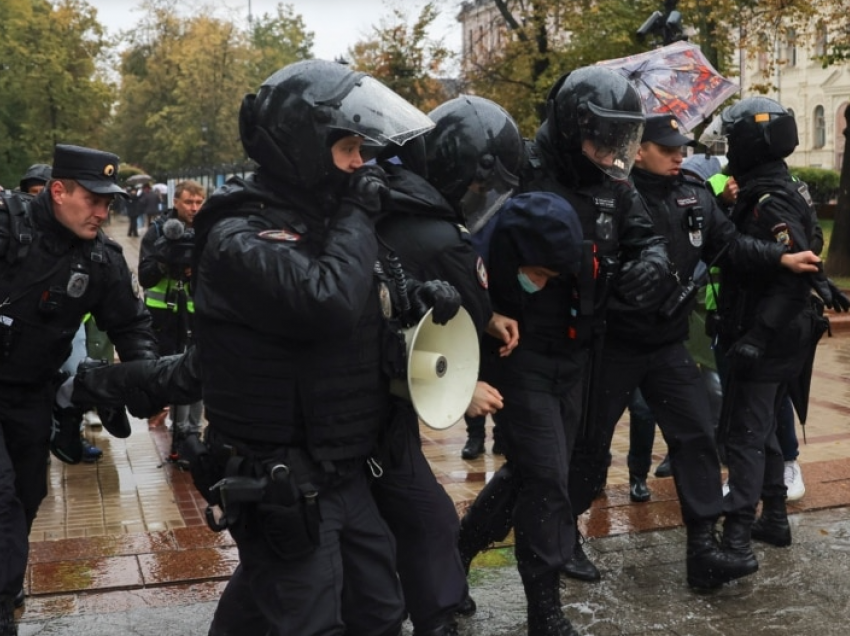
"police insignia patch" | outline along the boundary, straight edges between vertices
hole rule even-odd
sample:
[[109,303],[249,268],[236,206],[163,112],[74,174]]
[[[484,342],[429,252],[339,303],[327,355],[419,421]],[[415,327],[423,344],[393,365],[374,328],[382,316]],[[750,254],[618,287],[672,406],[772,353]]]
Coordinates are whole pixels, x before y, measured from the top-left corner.
[[299,234],[283,229],[276,230],[265,230],[259,233],[258,235],[261,239],[270,241],[281,242],[297,242],[301,240],[301,236]]
[[701,247],[703,243],[703,236],[701,230],[697,229],[688,232],[689,236],[689,240],[692,246],[697,247]]
[[804,182],[798,189],[798,191],[803,198],[810,207],[814,207],[814,203],[812,199],[808,187]]
[[479,256],[476,262],[476,272],[478,281],[482,288],[487,289],[489,285],[488,280],[488,275],[486,267],[482,258]]
[[381,309],[384,318],[388,319],[392,317],[393,310],[392,309],[392,298],[388,287],[386,283],[380,282],[378,292]]
[[78,272],[73,272],[70,277],[67,286],[66,291],[69,297],[74,298],[80,298],[85,292],[87,288],[89,280],[89,274]]
[[771,232],[772,232],[776,241],[788,247],[793,247],[793,242],[787,223],[779,223],[771,228]]

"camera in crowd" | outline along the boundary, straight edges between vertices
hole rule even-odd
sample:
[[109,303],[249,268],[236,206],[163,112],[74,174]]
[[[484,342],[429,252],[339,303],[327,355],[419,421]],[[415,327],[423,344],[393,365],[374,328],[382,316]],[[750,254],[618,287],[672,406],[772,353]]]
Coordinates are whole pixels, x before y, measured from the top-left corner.
[[195,234],[193,228],[187,228],[183,222],[175,218],[171,218],[164,222],[162,229],[162,235],[157,240],[154,247],[157,260],[162,264],[173,278],[182,278],[185,271],[191,267],[193,259]]

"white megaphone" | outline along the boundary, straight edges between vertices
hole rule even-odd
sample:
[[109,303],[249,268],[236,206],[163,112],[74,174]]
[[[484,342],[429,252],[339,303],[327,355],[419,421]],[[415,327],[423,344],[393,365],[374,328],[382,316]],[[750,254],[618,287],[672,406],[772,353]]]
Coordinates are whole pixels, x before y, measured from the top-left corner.
[[480,352],[478,336],[473,322],[467,311],[461,307],[456,315],[443,326],[433,323],[431,310],[413,327],[404,331],[407,353],[407,379],[393,379],[391,386],[392,393],[410,401],[421,421],[430,428],[440,430],[447,429],[462,418],[472,399],[478,377]]

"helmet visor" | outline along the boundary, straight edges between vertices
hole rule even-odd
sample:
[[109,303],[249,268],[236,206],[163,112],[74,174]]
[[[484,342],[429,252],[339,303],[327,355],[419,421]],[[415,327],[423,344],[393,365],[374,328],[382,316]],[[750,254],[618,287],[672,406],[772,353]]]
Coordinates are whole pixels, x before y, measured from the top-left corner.
[[610,110],[599,107],[592,103],[588,103],[589,111],[588,115],[581,123],[582,152],[604,172],[617,179],[625,179],[631,170],[642,135],[645,121],[644,114]]
[[482,228],[512,195],[519,182],[517,176],[508,171],[500,160],[496,157],[494,167],[487,179],[473,181],[460,201],[460,210],[467,228],[473,234]]
[[386,86],[373,78],[365,75],[354,75],[352,80],[337,88],[334,94],[316,100],[316,104],[327,107],[330,118],[327,128],[344,130],[364,137],[370,145],[378,145],[383,146],[391,142],[400,145],[430,130],[435,124],[429,117]]

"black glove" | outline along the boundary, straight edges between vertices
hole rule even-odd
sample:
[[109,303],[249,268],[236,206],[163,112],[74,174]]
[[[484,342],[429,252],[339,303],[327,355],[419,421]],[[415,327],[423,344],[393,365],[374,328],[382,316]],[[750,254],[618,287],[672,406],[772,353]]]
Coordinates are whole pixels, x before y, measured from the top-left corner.
[[350,175],[347,190],[340,199],[344,202],[348,202],[364,210],[369,216],[374,218],[382,211],[383,201],[389,193],[389,186],[385,172],[380,166],[371,164],[360,167]]
[[434,323],[442,325],[446,323],[456,315],[462,303],[462,299],[458,291],[446,281],[432,280],[415,286],[410,294],[411,308],[415,321],[421,320],[429,309],[433,308],[432,319]]
[[765,344],[751,334],[748,333],[735,342],[730,348],[727,355],[735,369],[740,370],[746,370],[750,369],[762,358],[765,348]]
[[660,266],[652,261],[628,261],[622,268],[616,283],[617,292],[628,302],[633,303],[641,301],[647,293],[656,288],[661,280],[662,274]]
[[811,283],[813,288],[817,294],[823,301],[826,306],[836,312],[845,312],[850,311],[850,299],[839,289],[835,285],[830,279],[820,274],[811,276]]

